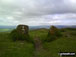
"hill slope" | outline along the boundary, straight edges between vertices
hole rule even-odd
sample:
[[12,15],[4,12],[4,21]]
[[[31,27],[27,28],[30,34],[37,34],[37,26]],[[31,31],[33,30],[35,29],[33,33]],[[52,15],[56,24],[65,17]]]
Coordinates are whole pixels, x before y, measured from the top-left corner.
[[[32,43],[28,43],[25,41],[19,41],[13,42],[9,36],[10,33],[6,32],[0,32],[0,57],[34,57],[34,45]],[[50,42],[44,42],[42,43],[43,45],[44,50],[42,50],[38,53],[38,57],[59,57],[58,53],[61,52],[76,52],[76,37],[75,33],[76,35],[76,30],[71,30],[65,29],[65,31],[61,33],[63,33],[63,35],[69,34],[71,36],[66,37],[66,36],[60,38],[54,41]],[[39,36],[40,40],[42,41],[46,38],[48,31],[48,29],[39,29],[35,30],[31,30],[29,33],[32,38],[35,38],[36,35]]]

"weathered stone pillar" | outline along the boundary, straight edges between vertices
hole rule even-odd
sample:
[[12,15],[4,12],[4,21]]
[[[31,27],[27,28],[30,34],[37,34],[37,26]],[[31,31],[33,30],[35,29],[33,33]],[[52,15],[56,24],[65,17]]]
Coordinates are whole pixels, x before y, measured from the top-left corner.
[[56,39],[57,39],[62,36],[61,31],[57,28],[55,26],[51,26],[48,33],[48,35],[47,39],[48,37],[47,41],[52,41]]
[[30,39],[29,34],[29,27],[26,25],[18,25],[16,29],[14,29],[11,33],[12,38],[14,41],[19,40],[25,40],[29,41],[29,37]]
[[22,34],[28,34],[29,28],[27,25],[18,25],[16,29],[17,31],[18,32]]

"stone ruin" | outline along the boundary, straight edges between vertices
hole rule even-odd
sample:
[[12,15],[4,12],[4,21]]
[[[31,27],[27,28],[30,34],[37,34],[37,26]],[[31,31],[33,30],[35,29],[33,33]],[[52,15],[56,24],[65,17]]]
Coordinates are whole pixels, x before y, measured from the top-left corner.
[[29,32],[28,34],[29,30],[29,27],[26,25],[18,25],[16,29],[15,29],[11,32],[11,36],[14,41],[19,40],[29,40]]

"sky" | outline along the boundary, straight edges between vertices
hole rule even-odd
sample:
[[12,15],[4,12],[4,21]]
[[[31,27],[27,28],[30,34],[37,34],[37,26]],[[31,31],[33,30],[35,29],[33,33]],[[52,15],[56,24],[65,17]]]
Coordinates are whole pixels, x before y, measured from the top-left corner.
[[8,24],[8,26],[13,25],[23,24],[31,26],[47,25],[76,25],[76,0],[0,0],[0,25],[2,25],[7,26]]

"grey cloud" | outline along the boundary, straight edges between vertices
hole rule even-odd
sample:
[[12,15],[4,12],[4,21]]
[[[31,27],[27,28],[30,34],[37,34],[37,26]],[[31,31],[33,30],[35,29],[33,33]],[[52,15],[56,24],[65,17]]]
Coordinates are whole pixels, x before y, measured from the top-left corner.
[[[75,7],[76,3],[76,0],[6,0],[8,1],[4,0],[0,0],[0,17],[4,17],[2,18],[7,17],[13,16],[11,17],[15,18],[9,22],[13,22],[14,24],[15,21],[19,23],[16,24],[23,23],[27,24],[32,25],[30,24],[35,25],[36,23],[36,25],[40,24],[38,25],[42,24],[46,23],[46,24],[48,23],[51,24],[49,23],[54,24],[61,24],[61,22],[62,22],[66,23],[67,22],[65,22],[67,18],[68,22],[67,21],[68,24],[73,22],[68,21],[70,20],[76,20],[76,5]],[[8,20],[8,18],[5,19]],[[63,18],[64,21],[62,21]],[[75,25],[75,22],[74,23]]]
[[[36,15],[42,15],[53,14],[66,13],[76,13],[76,7],[74,3],[71,3],[71,0],[65,1],[67,0],[10,0],[14,2],[9,3],[11,2],[7,3],[9,2],[6,2],[2,4],[2,2],[0,8],[2,6],[4,10],[5,8],[8,12],[9,9],[10,13],[12,11],[14,11],[18,9],[21,11],[24,7],[24,11],[22,11],[26,14],[24,15],[30,15],[28,16],[33,15],[33,16]],[[76,1],[75,0],[75,2],[76,2]]]

